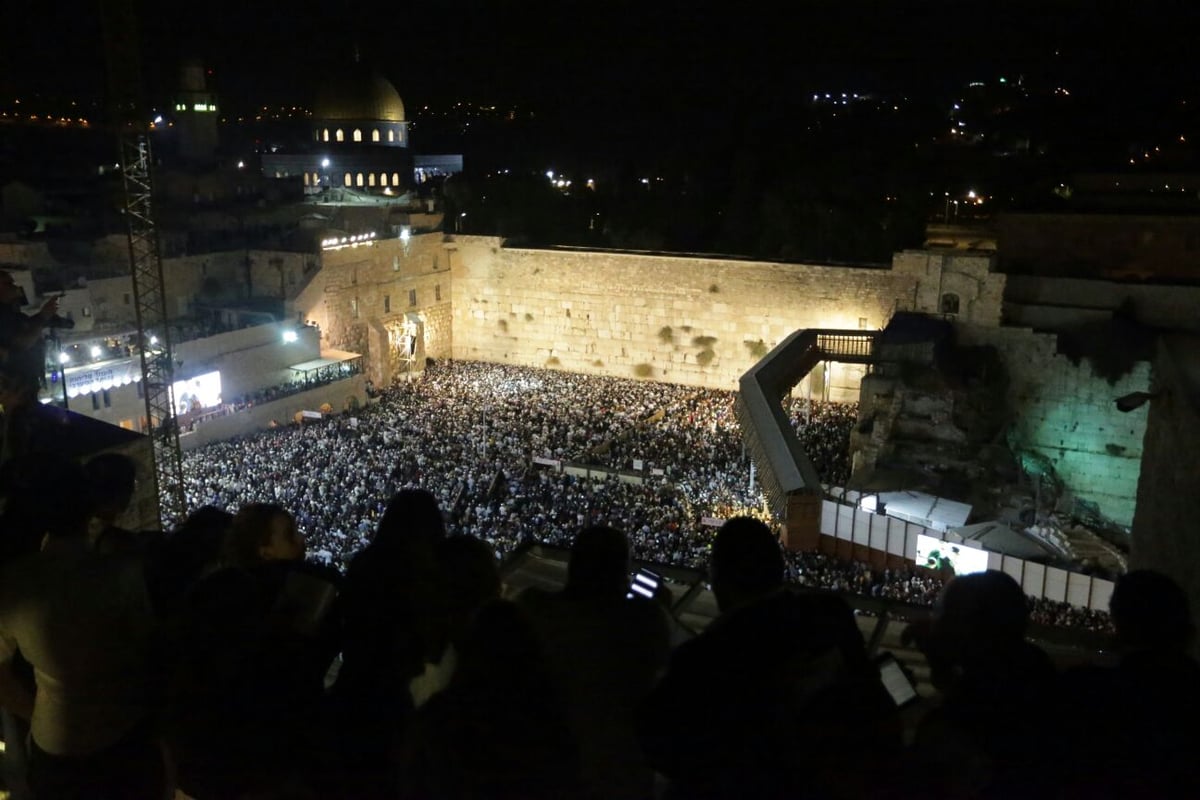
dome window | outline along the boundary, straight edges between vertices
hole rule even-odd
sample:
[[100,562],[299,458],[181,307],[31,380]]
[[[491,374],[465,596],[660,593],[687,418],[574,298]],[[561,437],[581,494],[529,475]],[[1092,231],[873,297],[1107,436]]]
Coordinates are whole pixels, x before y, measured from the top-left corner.
[[344,175],[344,187],[352,187],[352,177],[351,173],[347,172]]
[[355,129],[353,132],[353,142],[362,142],[362,133],[360,129]]
[[394,131],[390,129],[387,132],[387,142],[394,142]]
[[337,129],[335,132],[335,140],[338,142],[344,142],[344,133],[342,129]]
[[946,293],[942,295],[940,303],[940,312],[943,314],[959,314],[960,302],[958,295],[951,293]]
[[400,178],[398,173],[392,173],[392,185],[396,187],[400,187]]
[[364,183],[364,178],[363,173],[357,173],[356,178],[356,187],[363,187]]
[[328,142],[330,138],[329,130],[324,128],[323,133],[323,141]]
[[381,139],[379,129],[372,129],[372,142],[380,142]]
[[368,186],[373,188],[376,184],[375,175],[374,173],[368,173]]

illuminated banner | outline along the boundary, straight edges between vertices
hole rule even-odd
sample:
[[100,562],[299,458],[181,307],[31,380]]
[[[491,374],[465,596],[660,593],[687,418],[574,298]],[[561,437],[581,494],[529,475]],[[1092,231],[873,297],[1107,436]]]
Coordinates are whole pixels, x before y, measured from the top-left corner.
[[72,397],[102,391],[141,380],[140,366],[136,365],[134,360],[128,359],[109,363],[93,368],[78,368],[66,370],[67,396]]

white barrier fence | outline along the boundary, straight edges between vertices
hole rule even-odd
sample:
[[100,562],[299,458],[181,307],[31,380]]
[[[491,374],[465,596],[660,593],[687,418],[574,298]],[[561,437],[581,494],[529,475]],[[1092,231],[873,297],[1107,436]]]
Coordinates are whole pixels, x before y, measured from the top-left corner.
[[917,561],[917,535],[923,535],[987,553],[988,568],[1003,571],[1017,580],[1027,595],[1091,609],[1107,611],[1114,585],[1112,581],[1049,566],[996,552],[983,550],[976,542],[965,540],[952,532],[944,532],[859,508],[860,492],[847,491],[840,495],[845,501],[823,500],[820,528],[821,534],[900,557],[908,561]]

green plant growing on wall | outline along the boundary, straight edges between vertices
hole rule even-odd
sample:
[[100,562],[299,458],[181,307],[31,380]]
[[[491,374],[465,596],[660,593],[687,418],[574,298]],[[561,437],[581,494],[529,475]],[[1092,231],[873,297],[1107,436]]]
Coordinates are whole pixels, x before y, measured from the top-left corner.
[[716,337],[708,336],[697,336],[692,339],[692,345],[702,349],[711,349],[712,347],[717,341]]
[[696,357],[696,362],[703,367],[707,367],[715,359],[715,352],[710,349],[705,349],[698,353]]
[[674,340],[674,333],[671,326],[663,326],[658,332],[658,339],[664,344],[671,344]]
[[502,332],[508,332],[508,323],[506,319],[502,319],[498,321],[498,326]]
[[546,360],[545,365],[547,367],[555,367],[560,366],[561,362],[559,358],[555,356],[551,356]]
[[599,368],[604,366],[604,362],[600,359],[597,359],[592,362],[592,366]]
[[524,314],[524,318],[526,322],[532,322],[534,318],[532,314],[528,312]]
[[745,341],[744,343],[750,356],[755,359],[760,359],[766,355],[768,351],[766,344],[760,339],[755,341]]
[[645,362],[634,365],[633,370],[634,375],[639,378],[650,378],[653,374],[653,366]]
[[688,325],[684,325],[680,327],[680,330],[685,333],[689,333],[693,330],[692,326]]
[[714,283],[710,285],[708,289],[709,293],[718,293],[719,289],[718,285]]

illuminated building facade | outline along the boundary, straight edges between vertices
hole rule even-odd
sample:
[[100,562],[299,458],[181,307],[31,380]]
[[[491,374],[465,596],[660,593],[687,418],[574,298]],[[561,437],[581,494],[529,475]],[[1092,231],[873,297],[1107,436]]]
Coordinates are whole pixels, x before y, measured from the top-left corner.
[[394,195],[403,194],[412,183],[413,165],[404,105],[394,86],[380,75],[355,62],[350,68],[331,78],[318,88],[311,127],[311,141],[303,152],[279,152],[263,154],[263,174],[269,178],[302,178],[306,193],[316,193],[329,188],[344,188],[373,194]]
[[207,85],[207,71],[199,61],[187,61],[181,68],[180,91],[176,94],[173,112],[178,135],[180,157],[189,161],[199,162],[208,161],[213,158],[218,145],[218,112],[217,98]]

